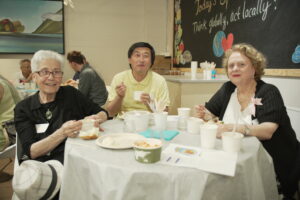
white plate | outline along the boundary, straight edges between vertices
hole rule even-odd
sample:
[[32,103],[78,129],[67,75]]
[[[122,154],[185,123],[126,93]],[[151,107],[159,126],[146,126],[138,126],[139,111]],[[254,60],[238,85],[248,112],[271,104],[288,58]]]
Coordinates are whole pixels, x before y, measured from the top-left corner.
[[113,134],[109,134],[101,136],[95,141],[97,145],[104,148],[115,149],[125,149],[132,148],[135,141],[140,139],[144,139],[144,136],[138,134],[130,133],[115,133]]

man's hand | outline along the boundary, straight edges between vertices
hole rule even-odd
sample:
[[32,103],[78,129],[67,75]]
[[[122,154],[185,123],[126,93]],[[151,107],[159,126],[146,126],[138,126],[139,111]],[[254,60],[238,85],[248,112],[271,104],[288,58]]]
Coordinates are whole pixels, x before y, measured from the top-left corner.
[[124,98],[124,97],[126,93],[126,85],[122,82],[121,84],[117,85],[115,89],[118,96],[122,98]]

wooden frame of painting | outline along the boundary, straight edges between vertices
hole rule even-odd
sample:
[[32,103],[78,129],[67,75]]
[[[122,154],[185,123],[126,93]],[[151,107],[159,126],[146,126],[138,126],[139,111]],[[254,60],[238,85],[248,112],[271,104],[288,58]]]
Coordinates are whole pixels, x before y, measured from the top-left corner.
[[31,54],[41,49],[48,50],[52,50],[62,54],[64,54],[64,8],[62,0],[0,0],[0,53],[11,54]]

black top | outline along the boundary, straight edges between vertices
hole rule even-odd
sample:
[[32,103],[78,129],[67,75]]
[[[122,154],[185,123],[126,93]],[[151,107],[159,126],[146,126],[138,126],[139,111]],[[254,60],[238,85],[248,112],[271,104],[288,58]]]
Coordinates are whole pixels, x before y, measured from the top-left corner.
[[[47,137],[61,127],[64,122],[71,120],[80,120],[89,115],[96,114],[101,111],[107,112],[96,104],[94,103],[73,87],[69,86],[62,86],[58,91],[54,101],[46,104],[41,104],[39,100],[39,96],[38,92],[32,96],[29,97],[18,103],[15,109],[15,124],[19,139],[20,139],[22,150],[22,159],[26,159],[30,158],[30,149],[32,144]],[[36,160],[45,161],[53,159],[58,160],[63,163],[65,140],[55,148],[48,154],[37,158]],[[49,123],[49,125],[45,132],[37,133],[36,125],[41,124],[46,124]],[[49,108],[52,115],[51,119],[47,118],[46,113]]]
[[108,96],[108,92],[107,92],[105,83],[99,75],[90,65],[86,64],[85,63],[79,74],[79,81],[78,90],[94,102],[100,106],[104,105],[106,102]]
[[[256,113],[256,117],[252,116],[252,120],[257,119],[259,123],[268,122],[272,122],[278,124],[278,128],[274,133],[271,139],[267,140],[261,140],[264,147],[266,149],[273,159],[275,171],[281,183],[290,182],[289,178],[296,178],[291,176],[291,174],[295,173],[295,170],[299,171],[296,166],[299,166],[300,150],[300,146],[295,133],[291,125],[290,120],[285,108],[283,100],[279,91],[274,85],[268,84],[261,80],[257,82],[255,98],[261,98],[262,105],[255,105]],[[237,86],[230,82],[226,82],[209,101],[205,106],[210,112],[217,116],[222,120],[231,96]]]

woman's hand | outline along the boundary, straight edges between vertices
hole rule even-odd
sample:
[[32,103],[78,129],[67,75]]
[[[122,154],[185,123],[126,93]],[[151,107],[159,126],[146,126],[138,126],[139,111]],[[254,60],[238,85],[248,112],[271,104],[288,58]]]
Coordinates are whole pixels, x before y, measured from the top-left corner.
[[215,116],[206,109],[204,105],[196,105],[195,108],[196,117],[203,119],[204,121],[208,121],[214,118]]
[[84,118],[87,119],[91,119],[95,120],[94,126],[97,127],[99,127],[99,130],[102,131],[104,130],[100,127],[100,124],[107,120],[107,116],[105,112],[102,111],[94,115],[91,115]]
[[222,137],[222,133],[225,132],[229,132],[233,131],[233,124],[218,124],[217,137],[217,138],[221,138]]
[[60,130],[61,128],[62,134],[66,137],[70,137],[72,138],[77,137],[77,134],[78,136],[80,129],[81,131],[82,123],[83,122],[79,121],[71,120],[66,122],[61,126]]

